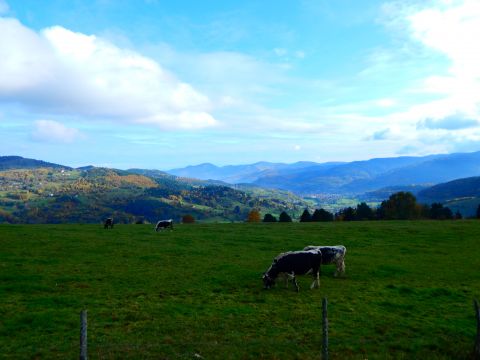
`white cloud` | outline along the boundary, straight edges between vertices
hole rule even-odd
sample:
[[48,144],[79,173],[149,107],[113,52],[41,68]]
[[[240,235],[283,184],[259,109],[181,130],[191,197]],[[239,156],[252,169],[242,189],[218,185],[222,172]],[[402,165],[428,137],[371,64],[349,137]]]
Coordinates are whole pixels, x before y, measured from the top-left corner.
[[69,128],[62,124],[56,121],[48,120],[37,120],[34,124],[34,128],[31,134],[32,139],[36,141],[44,142],[63,143],[71,143],[78,139],[82,137],[81,131],[73,128]]
[[[436,100],[424,103],[415,107],[419,112],[416,120],[427,118],[443,118],[459,113],[463,113],[471,117],[478,117],[480,113],[480,50],[480,2],[476,0],[463,0],[459,1],[437,0],[414,6],[409,3],[398,2],[390,3],[385,7],[385,11],[392,17],[391,24],[395,30],[408,36],[406,46],[417,46],[417,52],[429,52],[433,54],[441,55],[450,63],[445,71],[440,72],[433,62],[431,66],[431,73],[421,79],[417,79],[419,86],[411,89],[418,94],[426,94],[438,96]],[[410,111],[414,110],[413,106]]]
[[47,112],[78,115],[90,118],[105,118],[116,121],[147,123],[167,129],[196,129],[218,125],[217,121],[209,113],[211,106],[210,100],[190,85],[179,80],[153,60],[132,51],[120,48],[107,41],[95,36],[76,33],[59,26],[48,28],[38,33],[24,26],[16,19],[0,18],[0,100],[15,102]]
[[6,14],[10,11],[9,6],[5,0],[0,0],[0,15]]
[[477,120],[465,118],[460,114],[454,116],[450,116],[442,119],[426,119],[418,123],[417,126],[418,129],[437,129],[454,130],[458,130],[476,127],[478,127],[480,124]]
[[391,107],[395,105],[396,105],[396,101],[394,99],[384,98],[385,99],[380,99],[375,102],[376,105],[380,107],[385,108]]

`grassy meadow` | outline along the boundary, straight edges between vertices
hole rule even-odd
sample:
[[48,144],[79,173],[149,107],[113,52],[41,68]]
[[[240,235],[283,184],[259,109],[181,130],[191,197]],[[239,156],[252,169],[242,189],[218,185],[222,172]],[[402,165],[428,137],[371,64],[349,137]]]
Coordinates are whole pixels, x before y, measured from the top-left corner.
[[[90,359],[320,359],[322,341],[321,308],[322,298],[326,296],[329,302],[330,358],[338,359],[467,359],[472,350],[476,328],[472,300],[480,297],[480,221],[382,221],[382,222],[254,224],[203,224],[177,225],[174,231],[155,233],[150,225],[116,225],[113,230],[104,230],[101,225],[0,225],[0,358],[12,359],[77,358],[79,353],[79,314],[82,309],[88,309],[88,347]],[[268,291],[262,289],[261,275],[279,252],[295,250],[311,245],[346,245],[346,276],[334,279],[332,266],[322,267],[321,288],[310,290],[311,276],[299,277],[300,293],[281,284]]]

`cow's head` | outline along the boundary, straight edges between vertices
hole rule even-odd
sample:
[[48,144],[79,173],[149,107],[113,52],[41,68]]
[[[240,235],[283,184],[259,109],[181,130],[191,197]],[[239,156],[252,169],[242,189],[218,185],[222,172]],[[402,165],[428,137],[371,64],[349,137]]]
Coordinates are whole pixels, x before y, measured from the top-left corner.
[[266,289],[270,289],[275,283],[275,280],[268,275],[268,273],[265,273],[262,278],[264,284],[264,288]]

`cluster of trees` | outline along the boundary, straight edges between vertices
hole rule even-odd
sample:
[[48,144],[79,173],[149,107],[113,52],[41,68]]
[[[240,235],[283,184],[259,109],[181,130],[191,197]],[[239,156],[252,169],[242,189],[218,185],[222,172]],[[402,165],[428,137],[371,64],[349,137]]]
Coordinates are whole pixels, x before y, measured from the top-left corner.
[[[279,218],[278,218],[269,213],[265,214],[264,219],[263,217],[263,222],[292,222],[292,217],[289,215],[284,211],[279,215]],[[261,221],[261,217],[260,212],[256,209],[254,209],[249,212],[247,219],[247,222],[259,222]]]
[[444,206],[440,203],[433,203],[429,205],[417,203],[415,196],[409,192],[398,192],[390,196],[388,200],[383,201],[378,208],[372,208],[363,202],[358,204],[356,208],[348,207],[341,210],[335,215],[335,219],[344,221],[367,220],[403,220],[426,219],[444,220],[449,219],[461,219],[462,215],[458,211],[454,214],[450,208]]
[[[312,215],[306,208],[298,220],[301,222],[335,221],[388,220],[403,220],[426,219],[444,220],[453,219],[462,219],[460,212],[453,213],[451,209],[439,203],[434,203],[430,205],[421,204],[417,203],[415,196],[409,192],[398,192],[390,196],[388,200],[383,201],[378,208],[371,208],[367,203],[363,202],[354,207],[346,207],[334,214],[324,209],[316,209]],[[285,212],[281,212],[279,219],[270,214],[266,214],[263,219],[263,222],[291,222],[292,218]],[[260,222],[260,213],[256,210],[252,210],[249,214],[247,221],[252,222]],[[476,217],[480,219],[480,204],[477,209]]]

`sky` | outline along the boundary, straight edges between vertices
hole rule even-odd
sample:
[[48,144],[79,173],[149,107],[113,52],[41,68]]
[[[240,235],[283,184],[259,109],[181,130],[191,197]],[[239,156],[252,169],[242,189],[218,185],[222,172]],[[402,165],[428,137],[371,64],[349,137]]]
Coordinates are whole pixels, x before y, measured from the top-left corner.
[[208,162],[218,165],[254,163],[260,161],[291,163],[298,161],[349,161],[375,158],[480,151],[480,1],[476,0],[235,0],[44,0],[0,0],[0,156],[17,155],[73,166],[93,165],[120,168],[171,169]]

